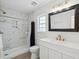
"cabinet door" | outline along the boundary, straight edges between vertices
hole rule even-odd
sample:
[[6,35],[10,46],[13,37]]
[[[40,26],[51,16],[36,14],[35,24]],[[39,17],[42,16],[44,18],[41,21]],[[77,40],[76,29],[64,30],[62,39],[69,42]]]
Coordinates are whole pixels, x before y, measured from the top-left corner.
[[67,55],[63,55],[63,59],[75,59],[72,57]]
[[61,53],[58,52],[53,50],[49,49],[49,59],[61,59],[61,55],[62,57]]
[[48,59],[48,48],[43,46],[40,46],[40,59]]

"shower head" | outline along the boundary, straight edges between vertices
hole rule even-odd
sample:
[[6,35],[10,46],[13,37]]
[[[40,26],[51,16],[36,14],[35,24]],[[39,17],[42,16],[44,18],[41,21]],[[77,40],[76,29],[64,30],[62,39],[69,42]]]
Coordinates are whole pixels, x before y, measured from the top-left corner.
[[6,12],[3,12],[3,14],[6,14]]
[[1,10],[3,14],[7,14],[6,13],[4,10],[0,9],[0,12]]

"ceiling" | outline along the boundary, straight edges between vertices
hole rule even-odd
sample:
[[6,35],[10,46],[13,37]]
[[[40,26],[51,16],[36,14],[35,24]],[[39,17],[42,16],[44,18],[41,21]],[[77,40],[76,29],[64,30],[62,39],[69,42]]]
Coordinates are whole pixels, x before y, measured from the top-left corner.
[[[17,11],[19,11],[25,13],[32,12],[30,11],[34,10],[39,7],[42,6],[51,1],[52,0],[0,0],[0,7],[3,9],[8,9],[6,8],[11,9]],[[34,1],[38,4],[35,6],[32,5],[32,1]]]

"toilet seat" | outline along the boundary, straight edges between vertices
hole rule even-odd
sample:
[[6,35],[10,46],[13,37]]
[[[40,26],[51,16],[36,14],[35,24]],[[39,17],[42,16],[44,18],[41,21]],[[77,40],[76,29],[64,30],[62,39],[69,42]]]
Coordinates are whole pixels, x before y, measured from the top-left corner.
[[39,48],[38,46],[32,46],[30,49],[31,52],[37,52]]
[[39,49],[39,47],[37,46],[32,46],[30,49],[30,50],[35,51]]

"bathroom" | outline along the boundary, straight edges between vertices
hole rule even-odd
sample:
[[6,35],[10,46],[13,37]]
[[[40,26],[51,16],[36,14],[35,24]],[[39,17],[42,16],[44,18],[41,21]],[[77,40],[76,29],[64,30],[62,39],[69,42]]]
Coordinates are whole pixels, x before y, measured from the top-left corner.
[[[45,50],[49,50],[50,49],[45,49],[44,48],[45,52],[45,53],[43,57],[43,53],[39,51],[42,50],[40,45],[44,45],[41,43],[40,44],[40,40],[42,40],[46,38],[50,40],[50,39],[55,40],[56,40],[57,37],[58,39],[58,35],[62,36],[64,39],[64,41],[72,42],[77,43],[79,43],[79,34],[76,30],[76,32],[72,31],[53,31],[49,30],[49,18],[48,14],[52,12],[53,12],[54,8],[57,8],[62,9],[67,7],[68,5],[68,8],[71,4],[72,6],[78,4],[79,2],[78,0],[28,0],[30,1],[26,0],[0,0],[0,34],[1,32],[0,37],[1,37],[0,46],[1,44],[0,51],[2,48],[2,51],[0,53],[0,59],[53,59],[52,57],[44,57],[44,56],[48,54],[50,55],[50,52],[48,52]],[[30,46],[31,42],[30,44],[31,33],[32,31],[31,24],[33,21],[35,24],[35,37],[34,44],[37,46],[31,47]],[[40,17],[40,20],[42,16],[45,20],[44,26],[45,25],[43,28],[41,26],[40,28],[39,19]],[[33,57],[31,51],[29,50],[37,48],[39,53],[37,54],[38,56],[33,55]],[[70,59],[79,59],[79,58],[76,58],[76,55],[75,58],[68,58]],[[65,58],[59,58],[60,59],[68,59],[67,57]],[[73,56],[68,53],[67,55]],[[54,58],[54,59],[58,59],[58,58]],[[66,49],[64,48],[63,48],[64,50]],[[40,30],[41,27],[42,29]],[[63,54],[66,52],[62,53]],[[69,51],[68,49],[67,51]],[[41,56],[42,54],[42,58]],[[53,41],[52,42],[53,44]]]

